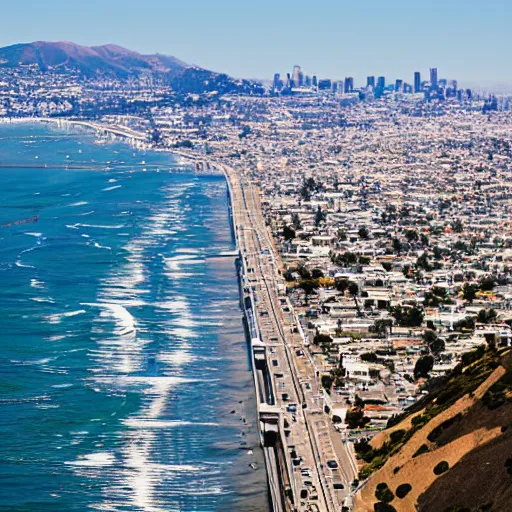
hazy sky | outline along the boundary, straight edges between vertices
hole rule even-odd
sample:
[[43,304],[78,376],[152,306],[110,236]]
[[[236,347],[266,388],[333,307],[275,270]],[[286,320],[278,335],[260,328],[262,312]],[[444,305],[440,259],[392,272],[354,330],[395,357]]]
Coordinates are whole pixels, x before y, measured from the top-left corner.
[[187,62],[236,76],[270,78],[274,72],[286,73],[295,64],[300,64],[306,73],[335,78],[354,76],[357,84],[367,75],[386,75],[389,79],[399,77],[411,82],[414,70],[419,70],[426,75],[429,67],[438,67],[440,77],[456,78],[463,84],[512,84],[512,0],[295,0],[83,0],[2,0],[1,15],[0,45],[39,40],[67,40],[86,45],[108,43],[115,43],[143,53],[159,52],[175,56]]

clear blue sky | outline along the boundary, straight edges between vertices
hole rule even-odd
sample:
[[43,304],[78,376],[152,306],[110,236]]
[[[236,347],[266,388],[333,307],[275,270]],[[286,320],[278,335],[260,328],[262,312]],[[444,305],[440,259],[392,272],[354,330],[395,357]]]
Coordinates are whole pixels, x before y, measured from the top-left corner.
[[2,27],[0,34],[0,46],[37,40],[67,40],[86,45],[112,42],[143,53],[158,52],[173,55],[187,62],[236,76],[270,78],[274,72],[286,73],[295,64],[300,64],[305,72],[335,78],[354,76],[357,83],[367,75],[385,75],[390,78],[400,77],[410,82],[414,71],[419,70],[426,75],[429,67],[438,67],[440,77],[457,78],[462,83],[487,85],[494,84],[512,84],[512,64],[510,54],[512,47],[512,0],[295,0],[58,0],[3,0],[1,9]]

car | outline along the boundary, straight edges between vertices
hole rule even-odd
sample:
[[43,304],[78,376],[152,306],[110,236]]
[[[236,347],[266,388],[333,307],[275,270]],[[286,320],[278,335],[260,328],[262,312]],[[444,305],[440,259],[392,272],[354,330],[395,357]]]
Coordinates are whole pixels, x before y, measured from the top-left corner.
[[337,490],[342,490],[344,489],[344,485],[340,482],[335,482],[333,485],[334,489]]
[[338,463],[334,460],[328,460],[326,464],[331,469],[337,469],[338,467]]

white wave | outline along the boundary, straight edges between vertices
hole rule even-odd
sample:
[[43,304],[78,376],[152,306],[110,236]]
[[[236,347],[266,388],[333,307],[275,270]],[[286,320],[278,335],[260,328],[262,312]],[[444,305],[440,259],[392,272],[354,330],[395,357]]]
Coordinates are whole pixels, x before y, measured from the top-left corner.
[[189,426],[196,426],[217,427],[221,425],[219,423],[209,422],[195,422],[176,420],[165,420],[143,419],[133,418],[131,419],[127,419],[123,421],[123,424],[129,427],[136,428],[173,428]]
[[47,303],[54,304],[55,302],[54,300],[50,298],[38,297],[33,297],[29,299],[31,300],[39,303]]
[[97,307],[104,310],[102,316],[106,316],[113,319],[116,323],[117,327],[117,334],[123,336],[128,334],[135,336],[136,330],[135,320],[125,307],[119,304],[105,303],[81,303],[82,306]]
[[77,466],[98,467],[102,467],[114,465],[116,461],[114,457],[111,453],[105,452],[98,452],[79,457],[79,459],[74,461],[65,462],[65,464],[70,465]]
[[31,279],[30,284],[31,287],[34,288],[39,289],[43,289],[44,287],[44,282],[36,279]]
[[111,191],[117,189],[122,188],[122,185],[115,185],[117,186],[106,187],[108,188],[103,188],[102,191]]
[[57,324],[61,323],[62,319],[75,316],[86,313],[86,311],[84,310],[75,310],[77,311],[63,312],[65,313],[54,314],[48,315],[44,317],[46,321],[50,324]]
[[73,225],[66,225],[67,228],[72,229],[77,229],[81,227],[95,228],[104,229],[121,229],[125,227],[125,225],[95,225],[79,223],[77,223]]
[[73,203],[69,205],[70,207],[77,206],[81,206],[89,204],[87,201],[78,201],[80,202]]
[[96,242],[94,243],[94,247],[101,249],[113,250],[110,248],[112,247],[107,246],[103,246]]
[[42,233],[34,232],[25,232],[24,234],[28,236],[38,237],[38,238],[42,236]]

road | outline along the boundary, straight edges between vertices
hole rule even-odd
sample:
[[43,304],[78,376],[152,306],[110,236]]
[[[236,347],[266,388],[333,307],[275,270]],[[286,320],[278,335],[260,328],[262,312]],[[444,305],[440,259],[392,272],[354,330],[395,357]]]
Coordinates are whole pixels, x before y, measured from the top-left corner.
[[[296,510],[340,511],[344,498],[348,495],[350,484],[355,476],[349,459],[352,455],[341,441],[340,434],[333,429],[331,421],[323,411],[323,401],[317,376],[303,339],[298,329],[295,316],[284,294],[279,292],[280,278],[273,245],[263,218],[258,189],[254,184],[240,178],[234,170],[226,166],[221,167],[230,182],[234,223],[240,250],[247,269],[247,279],[253,291],[257,307],[257,315],[263,340],[267,347],[270,373],[276,396],[276,404],[282,411],[283,446],[290,475]],[[292,464],[291,453],[302,459],[300,465]],[[335,461],[339,468],[332,469],[328,467],[327,461]]]

